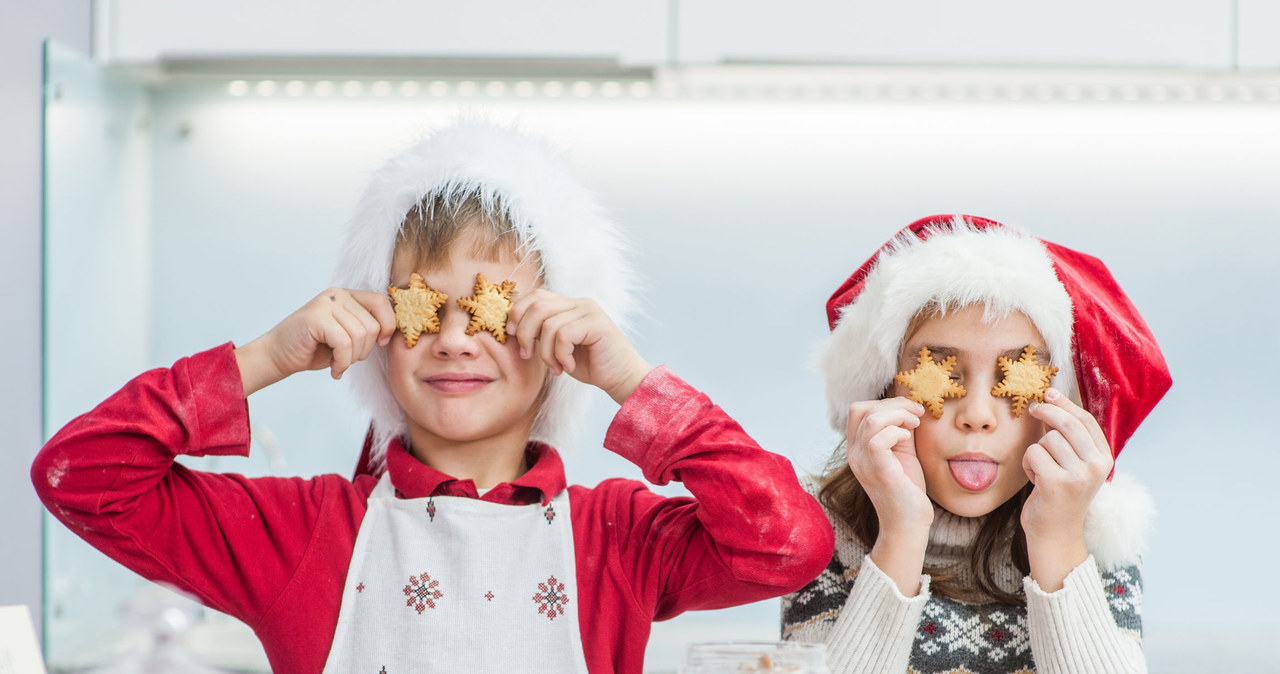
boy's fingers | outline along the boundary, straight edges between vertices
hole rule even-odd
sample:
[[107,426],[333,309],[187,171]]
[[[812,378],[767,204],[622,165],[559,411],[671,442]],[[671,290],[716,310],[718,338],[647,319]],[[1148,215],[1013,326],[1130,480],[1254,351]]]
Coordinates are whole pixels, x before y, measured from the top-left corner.
[[370,314],[376,325],[377,340],[379,344],[385,345],[394,334],[396,327],[394,308],[390,298],[386,294],[367,291],[351,291],[351,297]]
[[543,322],[537,348],[540,358],[558,373],[563,371],[563,364],[556,356],[557,343],[561,338],[561,330],[576,317],[564,312],[552,315]]
[[327,324],[324,334],[324,341],[332,351],[332,357],[330,367],[332,378],[339,379],[352,362],[353,344],[350,336],[336,319]]

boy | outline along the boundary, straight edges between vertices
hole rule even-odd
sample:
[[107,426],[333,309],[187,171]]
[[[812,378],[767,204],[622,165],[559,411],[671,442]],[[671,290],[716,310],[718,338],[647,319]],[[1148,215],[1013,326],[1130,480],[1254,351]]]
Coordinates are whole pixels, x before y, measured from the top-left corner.
[[[49,510],[92,545],[149,579],[172,584],[253,627],[277,672],[538,671],[640,671],[650,622],[688,610],[724,607],[784,594],[814,577],[832,557],[832,533],[818,504],[803,492],[787,460],[763,451],[722,411],[667,370],[648,366],[601,307],[624,311],[630,295],[618,236],[577,181],[537,143],[506,129],[471,121],[440,131],[393,159],[374,176],[356,212],[336,287],[321,293],[266,334],[239,348],[224,345],[140,376],[91,412],[69,423],[41,450],[31,474]],[[246,396],[298,371],[328,368],[336,379],[349,371],[373,419],[358,477],[257,478],[198,472],[174,463],[176,455],[246,454],[250,443]],[[594,488],[568,487],[553,442],[579,415],[585,384],[601,388],[621,405],[603,444],[639,465],[652,483],[681,480],[696,498],[661,498],[634,481],[609,480]]]

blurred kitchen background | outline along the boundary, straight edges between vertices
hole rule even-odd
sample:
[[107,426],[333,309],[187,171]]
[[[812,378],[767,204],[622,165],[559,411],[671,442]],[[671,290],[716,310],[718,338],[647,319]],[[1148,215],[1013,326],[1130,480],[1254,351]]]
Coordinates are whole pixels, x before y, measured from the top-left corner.
[[[153,634],[164,632],[190,662],[226,671],[266,671],[260,648],[246,628],[137,579],[43,515],[26,474],[42,440],[140,372],[229,340],[244,344],[327,286],[344,226],[367,176],[392,152],[464,113],[510,121],[562,148],[633,241],[646,304],[632,334],[641,352],[706,391],[768,449],[789,456],[799,471],[817,472],[840,438],[826,424],[820,377],[806,362],[826,330],[823,304],[829,294],[893,232],[922,215],[962,212],[1022,225],[1041,237],[1102,257],[1149,322],[1173,370],[1174,388],[1130,443],[1117,465],[1149,486],[1161,513],[1145,564],[1143,619],[1152,672],[1279,672],[1280,592],[1268,569],[1280,553],[1270,520],[1280,463],[1272,410],[1280,377],[1280,255],[1280,4],[1272,0],[1078,0],[1071,4],[984,0],[730,2],[718,0],[408,2],[121,0],[33,4],[2,0],[0,150],[1,281],[10,301],[2,337],[10,374],[0,392],[8,446],[0,455],[0,499],[7,552],[0,554],[0,604],[28,604],[36,616],[51,671],[85,671],[154,652]],[[341,385],[320,371],[294,377],[252,397],[253,457],[201,460],[192,466],[254,475],[351,473],[366,424]],[[693,640],[777,638],[777,600],[728,610],[689,614],[654,626],[647,667],[674,672]],[[602,393],[578,445],[563,448],[571,483],[641,473],[599,445],[615,406]]]

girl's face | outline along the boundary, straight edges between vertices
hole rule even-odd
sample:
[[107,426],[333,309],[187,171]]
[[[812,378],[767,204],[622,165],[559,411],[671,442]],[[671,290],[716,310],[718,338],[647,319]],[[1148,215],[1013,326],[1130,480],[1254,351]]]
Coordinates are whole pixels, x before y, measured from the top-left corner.
[[517,340],[511,337],[502,345],[487,330],[468,336],[464,332],[472,316],[457,304],[459,298],[473,295],[477,271],[496,284],[506,280],[516,281],[515,295],[529,291],[540,285],[534,260],[521,263],[512,255],[503,255],[497,262],[475,254],[473,235],[464,235],[453,243],[447,266],[437,270],[414,269],[414,256],[408,251],[397,252],[392,268],[392,283],[405,288],[413,271],[420,273],[428,286],[448,295],[448,300],[437,310],[441,328],[436,334],[423,333],[413,348],[406,347],[403,335],[397,330],[388,348],[388,380],[393,394],[406,414],[414,453],[432,448],[503,440],[526,441],[539,408],[540,398],[548,367],[538,358],[521,359]]
[[[1042,423],[1025,413],[1017,419],[1012,416],[1010,399],[991,396],[991,390],[1004,377],[997,360],[1000,355],[1016,360],[1027,345],[1034,346],[1039,358],[1048,358],[1044,341],[1038,330],[1022,312],[1015,312],[993,323],[981,322],[984,305],[973,305],[928,319],[905,343],[899,363],[899,371],[914,369],[920,347],[928,347],[937,362],[953,355],[957,358],[951,374],[968,391],[964,397],[945,399],[940,420],[926,412],[915,432],[916,453],[923,470],[928,496],[944,509],[961,516],[978,517],[989,513],[1020,491],[1029,480],[1021,464],[1026,449],[1046,433]],[[896,383],[895,395],[910,395],[906,387]]]

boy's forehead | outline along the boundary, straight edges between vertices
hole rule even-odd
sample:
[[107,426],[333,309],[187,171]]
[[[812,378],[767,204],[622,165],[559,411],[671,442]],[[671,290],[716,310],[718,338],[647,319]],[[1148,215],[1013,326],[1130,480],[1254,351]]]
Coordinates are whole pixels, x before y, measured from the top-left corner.
[[424,255],[409,246],[402,246],[395,252],[391,272],[393,282],[407,282],[408,277],[414,272],[427,276],[437,273],[447,273],[455,271],[474,273],[481,267],[495,265],[508,268],[510,274],[526,274],[540,278],[541,274],[538,254],[523,254],[513,245],[498,243],[487,247],[474,248],[460,240],[453,243],[445,252],[432,255]]

